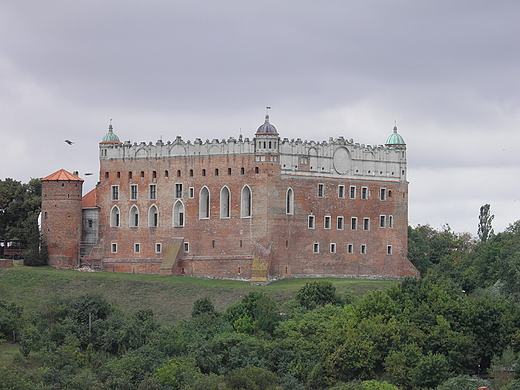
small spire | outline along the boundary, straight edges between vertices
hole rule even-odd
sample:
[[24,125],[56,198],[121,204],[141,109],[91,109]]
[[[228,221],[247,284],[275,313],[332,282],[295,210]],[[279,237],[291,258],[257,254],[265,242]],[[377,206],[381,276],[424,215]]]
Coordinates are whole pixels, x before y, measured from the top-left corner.
[[267,122],[269,122],[269,111],[267,111],[271,109],[271,107],[266,107],[266,111],[265,120]]
[[112,132],[113,129],[112,124],[112,119],[110,119],[109,126],[109,132]]
[[394,133],[397,133],[397,128],[396,121],[394,121],[394,128],[393,129]]

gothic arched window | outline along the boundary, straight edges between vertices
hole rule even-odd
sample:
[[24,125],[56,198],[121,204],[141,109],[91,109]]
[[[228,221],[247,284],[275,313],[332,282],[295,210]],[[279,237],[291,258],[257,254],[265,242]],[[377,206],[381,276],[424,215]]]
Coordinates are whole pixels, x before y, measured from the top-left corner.
[[204,186],[201,190],[200,192],[199,199],[199,218],[202,219],[209,219],[210,217],[210,193],[208,188]]
[[241,193],[241,217],[244,218],[248,218],[252,216],[252,194],[251,190],[249,186],[245,185],[242,190]]

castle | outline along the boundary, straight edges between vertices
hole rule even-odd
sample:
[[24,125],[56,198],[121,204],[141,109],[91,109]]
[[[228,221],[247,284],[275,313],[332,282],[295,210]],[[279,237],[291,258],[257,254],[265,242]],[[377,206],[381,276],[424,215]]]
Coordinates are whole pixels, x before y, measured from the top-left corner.
[[96,188],[82,197],[83,179],[62,169],[42,179],[42,235],[48,246],[49,264],[59,268],[90,267],[106,271],[218,278],[264,283],[281,278],[300,277],[332,277],[397,279],[419,274],[407,258],[408,202],[408,183],[406,179],[406,144],[395,128],[384,145],[373,146],[356,143],[341,137],[322,142],[282,139],[267,115],[252,139],[242,138],[185,141],[178,137],[172,142],[141,143],[121,142],[111,126],[99,145],[100,175]]

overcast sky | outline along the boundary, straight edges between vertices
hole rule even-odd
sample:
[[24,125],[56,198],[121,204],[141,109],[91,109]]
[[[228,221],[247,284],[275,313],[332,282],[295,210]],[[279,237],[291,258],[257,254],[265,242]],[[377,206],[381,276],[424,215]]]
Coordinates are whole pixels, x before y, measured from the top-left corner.
[[[387,1],[323,1],[225,1],[44,1],[3,0],[0,4],[0,180],[9,177],[25,182],[34,177],[43,177],[59,169],[76,170],[86,179],[84,191],[92,189],[99,177],[98,143],[106,133],[110,120],[120,140],[143,141],[206,138],[252,137],[264,118],[266,105],[271,107],[270,116],[281,137],[320,141],[340,136],[371,145],[383,144],[396,123],[407,145],[409,192],[409,224],[428,224],[437,229],[447,222],[454,231],[476,233],[480,205],[490,203],[496,232],[520,218],[520,1]],[[68,146],[64,139],[76,142]]]

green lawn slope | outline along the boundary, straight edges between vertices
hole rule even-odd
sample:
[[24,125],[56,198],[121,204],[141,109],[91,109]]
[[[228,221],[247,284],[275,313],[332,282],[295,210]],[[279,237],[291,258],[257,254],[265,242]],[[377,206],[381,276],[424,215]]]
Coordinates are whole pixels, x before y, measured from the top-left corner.
[[[51,267],[26,267],[17,264],[13,267],[0,269],[0,299],[21,304],[27,312],[36,311],[60,297],[72,297],[88,293],[97,293],[102,295],[110,302],[127,313],[141,309],[153,309],[161,322],[166,325],[189,318],[195,300],[205,296],[210,297],[218,311],[222,311],[228,306],[239,300],[251,290],[263,290],[281,303],[293,298],[301,287],[306,283],[316,279],[284,279],[265,286],[251,286],[246,282],[184,277],[177,277],[141,274],[130,274],[103,272],[81,272],[74,270],[57,270]],[[349,279],[332,279],[325,279],[332,282],[340,294],[347,290],[359,296],[369,290],[384,289],[398,282]]]

